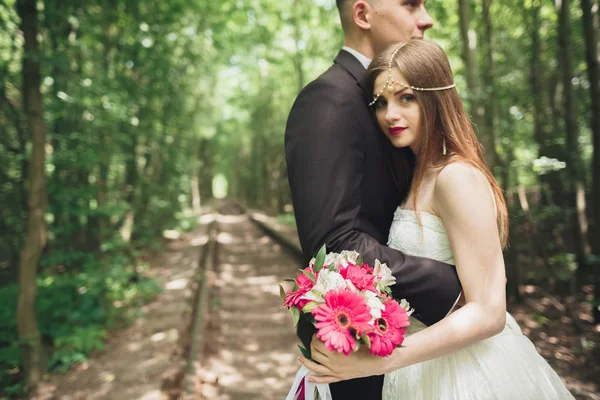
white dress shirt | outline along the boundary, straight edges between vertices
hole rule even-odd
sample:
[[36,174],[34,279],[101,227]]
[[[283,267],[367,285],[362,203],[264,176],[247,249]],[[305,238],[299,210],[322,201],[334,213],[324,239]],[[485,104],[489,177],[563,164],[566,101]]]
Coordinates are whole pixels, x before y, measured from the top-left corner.
[[347,46],[343,46],[342,49],[348,52],[354,56],[364,67],[367,70],[372,60],[362,54],[356,50],[353,49]]

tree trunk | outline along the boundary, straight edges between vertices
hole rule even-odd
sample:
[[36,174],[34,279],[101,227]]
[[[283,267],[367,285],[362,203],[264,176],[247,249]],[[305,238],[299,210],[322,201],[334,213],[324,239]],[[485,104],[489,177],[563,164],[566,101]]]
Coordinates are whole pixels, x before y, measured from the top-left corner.
[[[542,62],[542,46],[539,29],[541,25],[540,18],[541,3],[540,0],[534,0],[530,7],[529,16],[526,25],[530,27],[531,50],[529,80],[531,89],[531,93],[538,94],[533,96],[534,118],[534,137],[538,145],[538,157],[561,158],[549,144],[553,140],[548,140],[549,138],[547,127],[547,121],[551,118],[548,111],[551,106],[544,94],[544,83],[549,79],[544,72],[544,66]],[[545,204],[552,204],[556,203],[561,204],[555,197],[564,192],[559,172],[550,172],[552,173],[540,176],[541,184],[549,186],[550,190],[544,190],[544,193],[548,193],[545,199]]]
[[[515,226],[509,230],[509,246],[504,250],[506,262],[507,284],[506,291],[507,297],[511,298],[518,304],[522,304],[523,298],[520,289],[522,284],[523,276],[518,260],[518,252],[516,246],[516,242],[512,239],[517,237],[517,231]],[[515,196],[513,188],[519,185],[517,181],[518,177],[517,174],[511,174],[511,168],[506,167],[502,169],[503,175],[503,180],[505,187],[507,205],[509,212],[516,209],[515,200]],[[514,157],[513,148],[507,148],[506,165],[509,167]]]
[[[113,63],[114,51],[114,40],[117,35],[116,20],[117,22],[117,5],[114,0],[110,0],[103,3],[104,14],[103,45],[103,57],[102,61],[103,71],[106,87],[111,87],[110,81],[114,79],[111,67]],[[107,126],[99,130],[99,162],[98,175],[96,181],[97,192],[96,196],[97,208],[101,210],[105,205],[108,199],[108,180],[110,172],[111,160],[111,128]],[[109,224],[108,218],[101,212],[90,212],[88,215],[88,250],[92,252],[98,252],[105,237]]]
[[203,138],[199,141],[197,153],[198,154],[197,159],[200,161],[201,165],[198,172],[199,180],[199,186],[200,198],[206,201],[213,198],[213,184],[214,150],[212,144],[212,139],[207,138]]
[[590,84],[591,106],[591,129],[593,137],[593,144],[594,148],[593,159],[592,182],[592,216],[591,243],[592,251],[595,256],[591,261],[595,269],[592,275],[596,277],[595,288],[594,311],[594,318],[596,324],[600,323],[600,66],[598,48],[598,25],[593,10],[599,6],[595,0],[581,0],[581,6],[583,13],[583,22],[588,78]]
[[22,362],[25,374],[26,390],[35,391],[43,372],[42,355],[39,332],[35,315],[35,306],[37,291],[36,272],[39,259],[46,242],[46,236],[44,214],[46,203],[45,172],[45,149],[46,133],[43,119],[42,100],[40,89],[40,54],[37,41],[38,25],[38,13],[36,0],[19,0],[17,4],[18,12],[22,22],[21,28],[24,36],[24,50],[22,74],[23,80],[23,101],[32,140],[32,150],[29,174],[28,222],[26,242],[20,254],[19,273],[19,295],[17,309],[17,322]]
[[587,235],[587,224],[585,198],[584,193],[585,179],[584,172],[580,155],[582,151],[579,141],[579,129],[577,121],[577,113],[574,93],[572,83],[573,71],[571,51],[570,0],[557,0],[559,25],[558,32],[559,63],[561,67],[561,79],[563,87],[563,101],[565,130],[567,137],[567,167],[573,180],[570,189],[570,195],[574,196],[576,211],[573,224],[577,240],[575,245],[579,266],[585,267],[590,251]]
[[485,109],[482,100],[481,87],[478,76],[476,56],[477,42],[477,36],[474,29],[470,26],[471,21],[469,0],[459,0],[458,4],[459,8],[459,18],[462,47],[462,57],[465,67],[465,72],[469,96],[470,111],[476,131],[484,147],[485,156],[489,166],[492,168],[495,162],[495,149],[493,140],[485,130]]
[[[77,124],[73,119],[72,105],[65,102],[60,105],[61,112],[53,113],[51,109],[49,115],[54,115],[49,121],[49,141],[53,150],[53,154],[62,156],[53,157],[52,162],[54,169],[51,176],[53,186],[57,187],[62,193],[61,200],[52,202],[51,209],[54,216],[53,226],[70,226],[75,221],[71,211],[76,208],[76,199],[72,196],[66,194],[67,190],[63,189],[74,185],[75,169],[72,164],[72,158],[63,155],[76,153],[75,142],[71,134]],[[67,60],[73,55],[68,38],[73,31],[67,17],[75,12],[69,3],[63,1],[61,5],[55,0],[45,2],[44,16],[43,20],[44,24],[43,29],[47,30],[48,39],[52,60],[50,74],[54,80],[52,88],[54,93],[60,92],[71,93],[72,77],[70,80],[71,70],[70,64]],[[52,242],[55,246],[66,251],[75,251],[77,238],[81,236],[76,228],[70,232],[58,233]],[[74,226],[78,226],[77,222]]]
[[295,15],[292,19],[294,40],[295,48],[294,59],[293,57],[297,81],[297,88],[298,94],[304,86],[305,81],[304,77],[303,64],[303,53],[302,55],[303,46],[300,44],[303,43],[301,36],[301,29],[300,22],[304,16],[301,15],[302,7],[302,0],[294,0],[293,12]]
[[194,174],[192,177],[191,182],[192,205],[192,208],[195,213],[199,212],[201,208],[201,200],[199,188],[199,182],[198,175]]
[[494,57],[494,36],[493,25],[491,17],[491,8],[492,0],[482,0],[482,13],[484,25],[484,32],[485,54],[486,64],[483,70],[483,89],[480,91],[483,96],[482,102],[485,106],[484,117],[483,119],[484,123],[483,132],[486,136],[490,147],[487,151],[488,162],[492,168],[496,164],[503,168],[506,168],[504,160],[501,160],[496,152],[497,138],[497,134],[496,130],[497,122],[496,110],[499,109],[494,77],[496,76],[496,67]]

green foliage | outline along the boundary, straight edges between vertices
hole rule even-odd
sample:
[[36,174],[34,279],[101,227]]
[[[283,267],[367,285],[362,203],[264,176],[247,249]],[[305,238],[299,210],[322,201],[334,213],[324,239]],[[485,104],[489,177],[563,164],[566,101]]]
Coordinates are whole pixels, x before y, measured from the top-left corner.
[[[118,253],[98,260],[90,257],[79,273],[44,274],[38,278],[38,294],[36,314],[43,345],[50,353],[48,357],[48,366],[50,370],[65,371],[72,365],[85,359],[92,350],[102,350],[107,327],[128,322],[129,311],[153,299],[160,290],[155,280],[147,278],[139,272],[144,270],[143,266],[134,267],[128,258]],[[19,381],[21,375],[17,372],[20,366],[17,330],[16,310],[18,295],[18,288],[16,283],[0,287],[0,302],[4,305],[0,310],[0,383],[5,395],[17,394],[21,388]]]
[[103,340],[106,334],[106,330],[96,325],[80,327],[76,326],[71,334],[63,336],[57,337],[54,344],[58,350],[53,352],[52,357],[48,363],[50,368],[60,371],[66,371],[72,365],[85,359],[87,354],[94,350],[102,350],[104,347]]
[[567,282],[571,280],[573,276],[576,272],[578,268],[578,264],[576,260],[576,255],[572,253],[561,253],[556,255],[555,255],[548,260],[549,263],[556,268],[557,274],[557,278],[562,281]]
[[281,214],[277,216],[277,221],[282,224],[289,225],[295,225],[296,223],[294,214]]

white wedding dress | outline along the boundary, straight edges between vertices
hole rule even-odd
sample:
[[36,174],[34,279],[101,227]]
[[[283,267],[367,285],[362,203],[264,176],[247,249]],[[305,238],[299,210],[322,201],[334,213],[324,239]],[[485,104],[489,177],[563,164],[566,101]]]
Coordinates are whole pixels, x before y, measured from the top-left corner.
[[[514,318],[507,312],[506,325],[503,331],[497,335],[445,356],[400,369],[385,376],[383,391],[383,400],[540,400],[574,399],[564,385],[560,378],[537,352],[533,344],[522,332]],[[418,224],[415,211],[397,208],[390,231],[388,245],[410,255],[425,257],[454,265],[448,237],[442,221],[439,217],[424,212],[420,213],[422,227]],[[422,323],[411,317],[411,324],[407,334],[409,335],[425,328]]]

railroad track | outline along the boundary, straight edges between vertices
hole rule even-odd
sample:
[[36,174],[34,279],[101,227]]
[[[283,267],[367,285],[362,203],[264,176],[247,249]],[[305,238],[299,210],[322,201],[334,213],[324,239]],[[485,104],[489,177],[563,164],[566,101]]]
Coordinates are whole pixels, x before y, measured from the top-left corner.
[[191,316],[186,333],[182,335],[181,351],[174,361],[181,366],[179,371],[167,378],[168,383],[163,383],[163,397],[171,399],[208,399],[221,400],[280,399],[285,397],[298,367],[296,360],[298,343],[289,313],[280,306],[278,283],[292,276],[301,265],[301,253],[296,243],[262,218],[234,201],[222,201],[215,207],[214,222],[207,226],[209,240],[200,251]]

